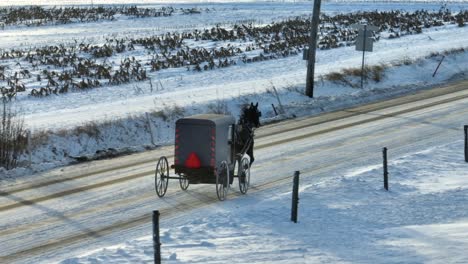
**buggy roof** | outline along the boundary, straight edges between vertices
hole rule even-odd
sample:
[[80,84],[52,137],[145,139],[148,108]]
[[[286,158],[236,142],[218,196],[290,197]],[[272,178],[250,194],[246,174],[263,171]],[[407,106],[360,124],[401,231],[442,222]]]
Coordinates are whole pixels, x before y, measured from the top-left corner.
[[197,114],[199,115],[195,115],[187,117],[182,118],[177,121],[177,124],[188,124],[209,125],[216,125],[214,126],[223,125],[229,125],[235,123],[235,119],[234,117],[230,115],[210,114]]

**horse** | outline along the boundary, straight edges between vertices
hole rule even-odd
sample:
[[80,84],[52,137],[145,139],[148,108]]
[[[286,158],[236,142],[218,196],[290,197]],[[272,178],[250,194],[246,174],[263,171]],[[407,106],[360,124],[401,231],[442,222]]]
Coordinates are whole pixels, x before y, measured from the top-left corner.
[[250,105],[246,105],[242,108],[240,117],[237,124],[236,135],[236,153],[242,155],[246,153],[250,158],[250,166],[254,161],[253,149],[254,147],[254,129],[261,126],[260,121],[261,113],[258,109],[258,102],[254,105],[252,102]]

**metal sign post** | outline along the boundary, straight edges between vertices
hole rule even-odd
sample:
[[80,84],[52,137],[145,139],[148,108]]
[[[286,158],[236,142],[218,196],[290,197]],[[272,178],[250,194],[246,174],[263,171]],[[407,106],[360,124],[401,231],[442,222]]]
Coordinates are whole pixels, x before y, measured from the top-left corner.
[[[365,54],[366,46],[366,42],[368,43],[370,42],[365,40],[367,40],[367,25],[364,25],[363,34],[363,38],[362,36],[363,41],[363,45],[362,52],[363,52],[362,57],[361,77],[361,89],[363,89],[364,70]],[[372,43],[371,41],[370,43]]]
[[354,24],[350,27],[358,30],[358,35],[356,41],[356,50],[358,51],[362,51],[362,58],[361,79],[361,89],[363,88],[364,72],[365,52],[367,51],[372,52],[373,50],[373,40],[372,36],[374,31],[378,31],[379,29],[378,27],[370,25],[364,24]]

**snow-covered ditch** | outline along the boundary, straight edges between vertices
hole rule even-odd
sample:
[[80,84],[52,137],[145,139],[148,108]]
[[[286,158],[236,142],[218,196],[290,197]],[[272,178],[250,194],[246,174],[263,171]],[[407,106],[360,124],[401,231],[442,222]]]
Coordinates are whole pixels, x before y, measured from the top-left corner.
[[[468,246],[468,179],[463,154],[463,141],[457,141],[444,145],[436,146],[392,160],[390,149],[389,155],[390,191],[383,190],[382,165],[378,164],[367,167],[354,167],[344,172],[336,172],[332,175],[322,176],[302,174],[300,187],[299,223],[290,222],[291,185],[285,186],[198,209],[173,219],[162,220],[161,227],[162,257],[164,263],[382,263],[468,263],[468,255],[465,250]],[[153,258],[152,236],[149,232],[147,236],[130,240],[62,261],[63,264],[106,263],[151,263]]]

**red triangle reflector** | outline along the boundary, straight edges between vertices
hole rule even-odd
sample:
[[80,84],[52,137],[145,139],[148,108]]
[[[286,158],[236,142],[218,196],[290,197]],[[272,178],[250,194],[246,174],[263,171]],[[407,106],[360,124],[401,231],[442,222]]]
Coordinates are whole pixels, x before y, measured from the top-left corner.
[[189,156],[185,162],[185,167],[192,169],[200,168],[201,166],[201,162],[199,158],[196,154],[195,152],[191,152]]

